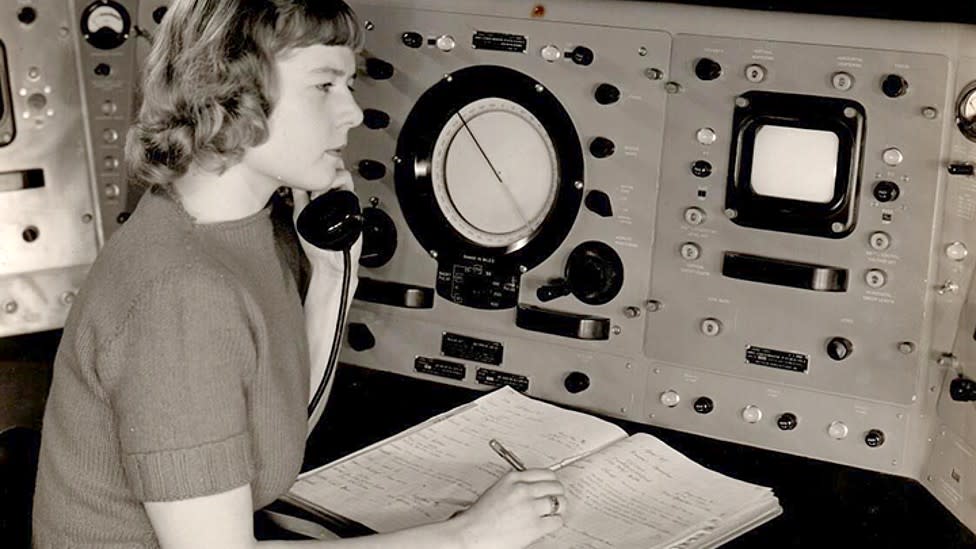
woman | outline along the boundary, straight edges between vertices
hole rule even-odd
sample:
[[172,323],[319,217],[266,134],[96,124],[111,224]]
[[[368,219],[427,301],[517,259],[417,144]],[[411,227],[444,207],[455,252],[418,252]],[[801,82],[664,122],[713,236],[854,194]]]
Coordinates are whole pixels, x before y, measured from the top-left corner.
[[355,75],[355,54],[364,37],[349,7],[339,0],[175,0],[160,28],[147,64],[143,105],[127,142],[134,178],[151,186],[132,216],[104,248],[71,311],[59,349],[45,417],[34,509],[34,543],[39,549],[74,547],[205,549],[294,546],[352,548],[523,547],[561,526],[562,518],[551,510],[566,507],[562,487],[551,471],[533,470],[504,476],[467,511],[447,521],[388,534],[334,541],[255,542],[251,514],[289,490],[300,468],[307,425],[306,398],[320,371],[309,366],[325,364],[339,300],[342,259],[302,244],[312,267],[304,315],[295,281],[277,246],[267,204],[279,186],[293,187],[297,209],[308,202],[308,195],[352,184],[340,158],[349,131],[363,120],[350,88]]

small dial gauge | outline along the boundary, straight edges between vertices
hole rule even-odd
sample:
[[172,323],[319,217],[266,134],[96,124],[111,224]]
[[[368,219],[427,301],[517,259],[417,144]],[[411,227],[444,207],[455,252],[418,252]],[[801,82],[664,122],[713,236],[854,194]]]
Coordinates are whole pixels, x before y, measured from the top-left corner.
[[972,82],[963,90],[957,103],[957,125],[962,134],[972,141],[976,141],[976,82]]
[[122,5],[111,0],[99,0],[89,4],[82,13],[81,24],[81,33],[89,43],[96,48],[104,50],[113,49],[119,47],[128,39],[131,28],[131,19],[129,14]]
[[459,109],[442,128],[434,146],[431,161],[431,178],[434,195],[446,219],[460,235],[478,246],[515,249],[530,239],[544,222],[555,201],[559,184],[559,177],[556,150],[542,124],[530,111],[513,101],[496,97],[487,97],[470,102]]

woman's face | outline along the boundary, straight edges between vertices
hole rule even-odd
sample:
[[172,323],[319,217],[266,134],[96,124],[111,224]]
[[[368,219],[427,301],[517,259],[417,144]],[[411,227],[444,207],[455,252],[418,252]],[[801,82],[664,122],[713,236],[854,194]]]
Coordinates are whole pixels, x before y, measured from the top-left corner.
[[307,191],[326,191],[331,189],[338,169],[343,169],[342,153],[347,141],[347,132],[362,122],[363,113],[353,97],[351,88],[356,72],[355,58],[351,49],[345,46],[314,45],[290,50],[278,56],[275,61],[277,89],[273,91],[274,105],[269,121],[269,135],[267,141],[246,151],[242,161],[245,167],[259,175],[272,178],[276,187],[284,185]]

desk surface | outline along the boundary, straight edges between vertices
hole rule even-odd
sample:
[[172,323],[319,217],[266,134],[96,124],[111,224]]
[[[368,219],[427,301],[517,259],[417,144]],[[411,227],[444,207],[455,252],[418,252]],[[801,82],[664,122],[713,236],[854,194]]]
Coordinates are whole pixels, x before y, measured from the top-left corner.
[[[683,433],[607,418],[631,433],[644,432],[652,434],[703,465],[734,477],[773,488],[784,510],[783,515],[724,546],[729,549],[762,548],[905,548],[950,549],[976,547],[976,538],[916,482],[902,478],[708,439]],[[482,393],[345,365],[338,369],[334,388],[321,422],[311,437],[307,450],[305,469],[314,468],[402,430],[434,415],[474,399]]]

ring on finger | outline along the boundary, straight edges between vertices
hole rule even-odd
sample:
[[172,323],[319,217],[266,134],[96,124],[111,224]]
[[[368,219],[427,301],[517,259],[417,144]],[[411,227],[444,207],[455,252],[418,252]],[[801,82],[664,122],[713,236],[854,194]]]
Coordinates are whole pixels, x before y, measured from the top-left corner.
[[558,514],[561,506],[559,499],[553,495],[548,496],[550,504],[550,512],[545,516],[552,516]]

